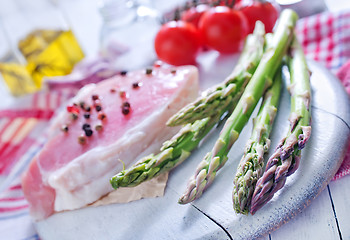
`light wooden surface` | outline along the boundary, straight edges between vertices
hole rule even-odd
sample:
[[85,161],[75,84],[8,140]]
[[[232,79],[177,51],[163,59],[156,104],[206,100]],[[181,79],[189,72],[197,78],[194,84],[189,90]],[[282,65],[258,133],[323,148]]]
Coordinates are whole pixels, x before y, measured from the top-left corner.
[[[286,224],[262,239],[274,239],[278,240],[283,239],[298,239],[302,240],[311,239],[350,239],[350,175],[339,180],[331,182],[327,187],[308,207]],[[96,7],[98,1],[94,0],[58,0],[55,1],[64,12],[73,30],[81,44],[85,52],[89,56],[94,56],[98,50],[99,42],[99,29],[101,25],[101,20]],[[203,224],[204,226],[211,225],[217,225],[221,223],[214,222],[208,217]],[[0,5],[3,10],[6,5],[7,0],[1,0]],[[1,97],[7,95],[3,87],[0,90]],[[6,24],[6,20],[2,18],[0,24]],[[348,125],[344,125],[344,130],[348,131],[349,122]],[[226,235],[220,235],[218,239],[224,239]],[[11,101],[9,96],[4,102]],[[190,236],[186,232],[186,237]],[[195,218],[190,221],[196,221]],[[15,32],[15,29],[10,30]]]

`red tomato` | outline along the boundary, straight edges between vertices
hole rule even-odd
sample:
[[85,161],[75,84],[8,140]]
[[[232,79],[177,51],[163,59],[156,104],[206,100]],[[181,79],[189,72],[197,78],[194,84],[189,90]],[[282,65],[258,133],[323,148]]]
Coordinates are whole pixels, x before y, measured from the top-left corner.
[[278,7],[273,4],[270,2],[264,2],[253,0],[254,1],[249,1],[248,3],[243,1],[238,7],[247,18],[247,19],[249,23],[249,33],[252,33],[254,29],[256,20],[259,20],[264,23],[266,32],[272,32],[274,26],[277,19],[278,19],[279,13]]
[[205,4],[201,4],[195,7],[192,7],[182,13],[181,18],[181,20],[191,23],[197,28],[198,28],[198,24],[201,17],[204,13],[206,11],[211,7]]
[[202,17],[199,23],[199,29],[203,38],[204,43],[208,46],[222,53],[231,53],[240,51],[243,47],[245,38],[248,33],[248,23],[246,17],[240,12],[236,10],[233,10],[228,7],[224,6],[218,6],[212,8],[205,13]]
[[170,21],[162,26],[156,36],[155,41],[155,50],[159,58],[165,62],[174,65],[182,65],[191,64],[195,63],[195,60],[201,45],[200,38],[198,31],[192,24],[182,21]]

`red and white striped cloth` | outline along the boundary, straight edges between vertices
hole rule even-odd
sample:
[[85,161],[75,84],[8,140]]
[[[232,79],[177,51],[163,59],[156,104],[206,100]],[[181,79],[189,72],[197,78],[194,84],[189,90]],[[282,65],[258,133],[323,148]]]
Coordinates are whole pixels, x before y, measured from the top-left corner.
[[53,115],[55,110],[60,107],[62,102],[63,102],[73,95],[61,91],[59,92],[47,92],[39,93],[19,99],[14,107],[10,109],[0,110],[0,178],[8,175],[12,167],[26,152],[34,143],[41,131],[47,124],[50,119]]
[[[45,137],[40,137],[55,109],[59,108],[64,101],[71,97],[72,93],[66,93],[61,92],[39,93],[21,99],[19,104],[14,108],[6,110],[0,110],[0,225],[1,239],[37,239],[39,238],[34,229],[28,214],[27,204],[23,196],[21,189],[19,177],[35,153],[40,150],[45,141]],[[350,11],[339,13],[324,13],[299,20],[297,27],[297,34],[302,44],[307,58],[316,60],[335,73],[350,59]],[[350,151],[345,159],[343,164],[334,179],[337,179],[350,173]],[[348,81],[343,85],[350,86]],[[343,75],[346,76],[343,68]],[[346,79],[350,81],[350,76]]]
[[[42,130],[48,127],[49,121],[54,114],[55,110],[61,107],[61,105],[74,95],[74,91],[68,90],[63,91],[51,92],[41,92],[18,99],[15,106],[11,106],[11,108],[0,110],[0,226],[1,238],[6,239],[39,239],[32,225],[28,212],[28,206],[23,194],[20,183],[20,176],[32,158],[41,148],[45,141],[45,134]],[[22,226],[17,231],[13,231],[15,226]]]

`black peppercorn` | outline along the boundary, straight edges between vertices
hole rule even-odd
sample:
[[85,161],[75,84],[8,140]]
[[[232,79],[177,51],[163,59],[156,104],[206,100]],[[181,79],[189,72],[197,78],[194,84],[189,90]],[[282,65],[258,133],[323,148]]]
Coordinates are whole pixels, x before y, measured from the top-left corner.
[[128,107],[122,107],[122,113],[125,115],[129,114],[130,110],[130,108]]
[[82,126],[83,131],[84,130],[87,129],[91,129],[91,128],[90,124],[84,123]]
[[96,105],[95,110],[96,108],[97,113],[98,112],[102,110],[102,106],[100,105]]
[[93,132],[90,128],[84,130],[86,136],[88,137],[92,136]]

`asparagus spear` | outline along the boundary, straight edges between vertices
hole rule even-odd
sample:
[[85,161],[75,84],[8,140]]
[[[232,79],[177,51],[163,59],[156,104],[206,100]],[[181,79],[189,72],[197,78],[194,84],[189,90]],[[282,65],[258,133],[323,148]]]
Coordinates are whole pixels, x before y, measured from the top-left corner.
[[[253,72],[261,59],[264,45],[264,29],[263,25],[258,23],[253,34],[249,35],[242,53],[237,65],[234,70],[224,82],[207,96],[211,97],[219,95],[226,101],[219,106],[215,114],[207,114],[208,116],[187,124],[172,138],[164,143],[158,154],[152,154],[141,159],[135,164],[128,169],[122,171],[111,178],[110,181],[114,188],[135,186],[173,168],[186,159],[190,154],[192,150],[196,148],[201,140],[214,126],[225,112],[230,111],[234,108],[243,92],[244,88],[251,77],[251,73],[246,73],[245,71]],[[202,101],[211,102],[213,101],[201,97]]]
[[210,118],[205,118],[197,121],[191,124],[190,123],[186,125],[175,135],[169,140],[164,143],[158,154],[151,154],[141,159],[135,164],[128,169],[122,171],[111,178],[110,181],[114,189],[121,187],[131,187],[136,186],[143,182],[151,179],[156,176],[173,168],[185,160],[190,155],[192,150],[197,147],[202,138],[206,135],[217,122],[220,119]]
[[218,170],[224,165],[227,160],[227,155],[234,142],[237,140],[240,133],[246,124],[259,100],[262,96],[264,92],[272,83],[272,79],[275,74],[277,69],[281,63],[282,59],[288,48],[293,37],[293,32],[298,16],[293,10],[287,9],[282,12],[270,45],[264,54],[257,68],[232,114],[227,120],[211,152],[209,152],[199,164],[194,175],[190,179],[184,194],[179,198],[179,203],[184,204],[191,202],[201,196],[203,192],[213,181]]
[[238,166],[234,181],[233,198],[233,205],[236,212],[239,213],[248,214],[252,195],[258,178],[262,176],[264,160],[263,157],[270,147],[270,142],[269,137],[277,110],[277,106],[279,101],[282,77],[281,76],[281,70],[279,69],[275,77],[273,85],[268,89],[264,95],[262,104],[256,117],[253,122],[254,124],[251,137],[247,143],[244,154]]
[[209,89],[200,97],[183,108],[169,119],[167,123],[168,126],[175,126],[193,122],[197,120],[216,115],[221,114],[233,100],[237,102],[243,91],[242,90],[256,69],[260,61],[263,54],[264,38],[265,31],[264,30],[264,26],[259,20],[256,24],[253,34],[247,35],[246,43],[237,65],[229,76],[225,80],[225,81]]
[[311,118],[310,107],[311,92],[310,87],[310,76],[303,51],[295,36],[290,51],[289,65],[290,75],[290,86],[289,90],[291,95],[291,111],[289,119],[290,123],[290,128],[285,138],[280,143],[272,155],[267,162],[265,171],[262,176],[257,182],[252,199],[250,212],[253,214],[273,197],[274,193],[283,187],[288,176],[295,172],[299,165],[301,154],[301,150],[305,145],[309,138],[311,133],[310,118]]

